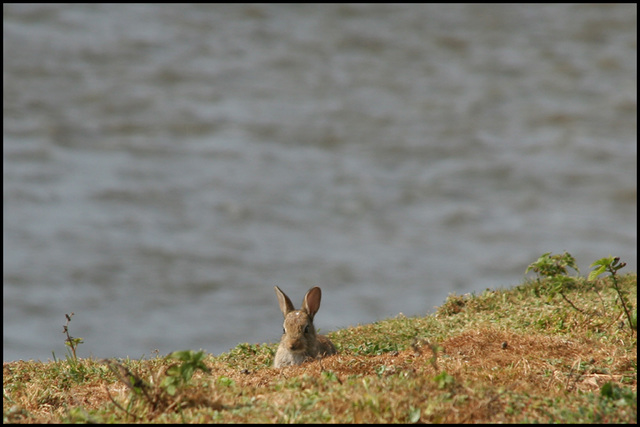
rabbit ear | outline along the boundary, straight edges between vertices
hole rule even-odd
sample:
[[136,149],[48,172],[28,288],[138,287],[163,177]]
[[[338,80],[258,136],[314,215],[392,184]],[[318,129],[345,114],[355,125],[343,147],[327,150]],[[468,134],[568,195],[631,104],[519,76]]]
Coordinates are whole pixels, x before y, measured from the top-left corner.
[[321,289],[318,287],[314,287],[308,291],[304,298],[303,302],[302,309],[307,312],[312,319],[318,310],[320,306],[321,298]]
[[290,312],[295,310],[294,306],[288,296],[276,286],[274,287],[279,303],[280,308],[284,317]]

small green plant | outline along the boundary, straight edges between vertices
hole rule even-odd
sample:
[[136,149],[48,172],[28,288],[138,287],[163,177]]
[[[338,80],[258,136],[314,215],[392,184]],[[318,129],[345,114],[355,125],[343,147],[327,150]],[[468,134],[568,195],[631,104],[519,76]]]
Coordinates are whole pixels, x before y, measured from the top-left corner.
[[208,373],[209,369],[203,362],[205,355],[204,351],[194,352],[190,350],[183,350],[174,352],[168,355],[165,359],[175,359],[183,362],[180,364],[175,364],[169,367],[166,372],[166,376],[162,382],[162,386],[170,396],[174,396],[178,388],[188,384],[196,370],[201,370]]
[[[88,370],[86,367],[77,356],[77,349],[79,344],[83,343],[83,338],[75,338],[70,335],[69,330],[69,323],[74,315],[73,311],[69,314],[65,314],[66,323],[63,327],[63,333],[66,334],[65,344],[67,347],[65,361],[66,359],[66,367],[62,372],[65,379],[71,380],[79,384],[85,380],[88,374]],[[60,361],[56,358],[55,352],[52,351],[53,361],[57,363]]]
[[179,391],[186,391],[196,370],[201,370],[205,372],[211,371],[204,363],[205,354],[203,350],[196,352],[185,350],[173,352],[164,358],[164,362],[173,359],[181,361],[168,367],[165,372],[165,376],[162,381],[158,380],[159,372],[150,376],[150,381],[143,380],[142,375],[134,373],[121,363],[114,360],[106,360],[105,362],[111,371],[121,383],[131,390],[132,394],[128,404],[124,406],[119,403],[108,393],[110,399],[115,406],[124,412],[134,420],[141,418],[132,411],[137,402],[146,402],[150,407],[153,413],[171,410],[179,411],[184,407],[192,404],[193,400],[188,393],[177,395]]
[[551,252],[545,253],[536,261],[528,266],[525,274],[532,270],[542,277],[555,277],[559,275],[568,275],[567,267],[573,268],[579,275],[579,271],[575,259],[572,255],[565,251],[562,255],[551,255]]
[[83,338],[76,338],[72,337],[69,333],[68,326],[74,313],[73,312],[70,314],[65,314],[67,321],[65,325],[63,325],[63,333],[65,333],[67,337],[65,341],[65,345],[69,347],[71,353],[68,355],[72,357],[73,361],[77,361],[77,355],[76,351],[79,344],[83,343]]
[[113,359],[107,359],[104,362],[119,381],[132,391],[132,396],[126,408],[116,401],[108,390],[107,391],[109,398],[114,405],[128,415],[135,421],[139,417],[130,411],[136,401],[141,400],[146,400],[151,406],[154,411],[167,405],[159,388],[153,386],[144,380],[121,363]]
[[576,278],[568,276],[567,268],[571,268],[580,275],[575,259],[572,255],[565,251],[562,255],[551,255],[551,252],[545,253],[536,261],[528,266],[525,272],[526,275],[529,271],[534,271],[538,276],[538,283],[541,284],[540,277],[547,278],[552,286],[547,289],[549,301],[557,294],[561,295],[564,300],[571,305],[571,307],[580,312],[584,312],[579,308],[566,296],[565,291],[572,285],[576,283]]
[[597,267],[588,276],[589,281],[595,280],[599,275],[608,272],[610,272],[614,290],[616,291],[628,321],[631,331],[637,331],[637,307],[632,314],[631,309],[632,305],[625,292],[620,289],[617,276],[617,272],[626,266],[625,262],[620,263],[620,257],[609,256],[598,260],[591,264],[590,267]]

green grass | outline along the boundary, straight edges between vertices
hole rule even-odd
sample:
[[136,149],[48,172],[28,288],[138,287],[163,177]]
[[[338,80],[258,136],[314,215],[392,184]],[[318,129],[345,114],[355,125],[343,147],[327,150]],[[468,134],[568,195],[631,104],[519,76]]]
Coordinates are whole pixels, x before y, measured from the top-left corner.
[[[180,360],[162,357],[143,360],[103,361],[70,357],[46,363],[17,361],[3,364],[3,421],[7,423],[96,422],[209,423],[213,422],[264,423],[385,423],[635,423],[637,419],[637,333],[629,324],[611,277],[590,281],[580,278],[562,282],[562,296],[557,291],[557,282],[550,278],[528,281],[509,290],[487,290],[477,295],[450,295],[432,316],[416,317],[399,316],[370,324],[346,328],[328,334],[340,353],[296,367],[271,368],[277,344],[240,344],[226,353],[216,356],[185,352]],[[637,275],[617,276],[618,287],[634,305],[637,298]],[[207,369],[195,369],[201,361]]]

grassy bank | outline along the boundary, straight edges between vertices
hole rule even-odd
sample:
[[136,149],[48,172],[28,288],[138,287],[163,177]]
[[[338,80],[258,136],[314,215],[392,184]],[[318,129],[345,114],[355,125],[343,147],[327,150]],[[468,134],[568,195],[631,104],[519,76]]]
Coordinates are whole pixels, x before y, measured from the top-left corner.
[[[363,422],[508,423],[517,422],[635,423],[637,419],[637,338],[609,277],[589,282],[580,278],[564,284],[560,295],[550,279],[531,281],[509,290],[486,291],[478,295],[451,295],[435,314],[424,317],[398,317],[329,333],[340,354],[296,367],[271,369],[276,344],[240,344],[229,352],[215,357],[194,352],[181,353],[182,360],[159,357],[146,360],[103,361],[75,358],[70,354],[66,359],[44,363],[17,361],[3,365],[3,422],[8,423],[73,422],[323,422],[338,423]],[[627,293],[635,311],[638,278],[635,274],[618,277],[620,290]]]

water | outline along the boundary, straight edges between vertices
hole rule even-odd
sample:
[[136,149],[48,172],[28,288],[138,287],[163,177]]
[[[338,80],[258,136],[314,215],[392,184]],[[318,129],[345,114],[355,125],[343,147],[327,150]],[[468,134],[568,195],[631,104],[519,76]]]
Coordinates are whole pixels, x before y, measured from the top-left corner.
[[451,294],[514,286],[522,281],[526,266],[545,252],[574,254],[584,275],[592,261],[611,254],[621,256],[630,272],[637,269],[637,5],[4,5],[3,250],[3,360],[63,358],[65,313],[74,312],[70,333],[85,340],[78,349],[80,357],[140,357],[182,349],[204,349],[217,355],[242,342],[276,342],[282,323],[273,286],[278,284],[298,305],[307,289],[317,284],[323,288],[323,302],[315,322],[323,332],[398,315],[425,315]]

